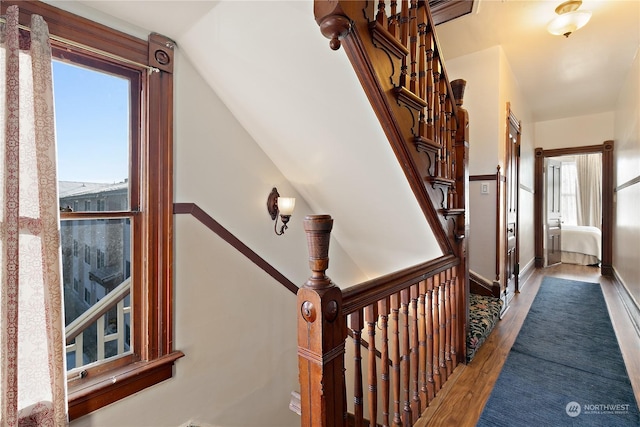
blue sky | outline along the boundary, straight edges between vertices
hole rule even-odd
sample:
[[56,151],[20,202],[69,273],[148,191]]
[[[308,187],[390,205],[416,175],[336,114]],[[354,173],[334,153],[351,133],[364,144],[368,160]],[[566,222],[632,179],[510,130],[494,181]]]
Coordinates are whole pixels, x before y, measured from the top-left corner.
[[53,67],[54,93],[58,158],[58,180],[63,181],[77,181],[107,183],[120,182],[128,177],[129,123],[129,82],[123,78],[54,60]]

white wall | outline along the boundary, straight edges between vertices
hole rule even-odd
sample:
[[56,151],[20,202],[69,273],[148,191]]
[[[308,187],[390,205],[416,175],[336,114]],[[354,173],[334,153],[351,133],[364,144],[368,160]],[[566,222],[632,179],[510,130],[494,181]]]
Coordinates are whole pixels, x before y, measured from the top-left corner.
[[636,54],[633,65],[623,85],[624,89],[619,96],[615,116],[615,142],[614,153],[616,173],[616,187],[633,182],[636,183],[616,191],[615,229],[613,239],[613,265],[618,275],[640,308],[640,216],[637,211],[640,204],[640,185],[637,181],[640,176],[640,65],[639,53]]
[[445,61],[448,75],[452,80],[461,78],[467,81],[464,98],[464,107],[469,111],[469,175],[475,175],[490,174],[495,173],[499,157],[499,148],[497,142],[502,134],[500,132],[500,114],[498,92],[500,74],[499,69],[500,48],[496,46],[483,51]]
[[614,139],[614,112],[605,112],[603,113],[539,122],[535,122],[535,147],[540,147],[546,149],[552,149],[593,145],[600,145],[605,141]]
[[[176,362],[174,378],[90,414],[73,422],[71,426],[178,426],[190,419],[221,426],[299,426],[299,418],[288,409],[291,390],[299,390],[297,374],[296,297],[189,215],[177,215],[175,221],[175,346],[186,354]],[[194,202],[295,283],[301,285],[309,276],[306,242],[302,225],[303,216],[313,213],[195,70],[193,66],[178,50],[176,54],[175,92],[175,202]],[[266,208],[267,196],[274,184],[285,195],[297,196],[296,209],[285,236],[276,236]],[[363,280],[364,276],[336,243],[331,242],[329,275],[337,283],[354,283]]]
[[525,98],[524,98],[503,49],[500,49],[500,81],[499,98],[500,114],[499,123],[503,138],[499,144],[500,150],[499,154],[500,164],[504,165],[506,132],[508,132],[507,123],[507,113],[506,104],[509,103],[511,111],[520,122],[521,126],[521,141],[519,204],[519,259],[520,271],[533,262],[535,254],[534,235],[533,196],[534,168],[534,129],[532,115]]
[[[502,48],[498,45],[485,50],[445,61],[449,78],[464,78],[467,82],[463,106],[469,111],[470,128],[469,145],[469,175],[496,175],[498,165],[504,174],[505,141],[507,129],[506,104],[510,103],[511,109],[522,124],[521,147],[521,181],[527,189],[520,191],[520,264],[522,268],[533,259],[533,135],[534,131],[530,112]],[[480,182],[470,182],[470,217],[469,260],[471,269],[489,279],[495,279],[496,250],[496,185],[494,180],[488,181],[490,194],[480,194]]]

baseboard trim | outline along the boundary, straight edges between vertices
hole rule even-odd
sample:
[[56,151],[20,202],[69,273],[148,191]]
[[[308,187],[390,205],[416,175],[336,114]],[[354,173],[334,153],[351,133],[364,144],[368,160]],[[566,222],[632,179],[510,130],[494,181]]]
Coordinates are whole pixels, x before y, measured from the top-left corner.
[[637,334],[640,338],[640,308],[629,292],[623,281],[615,268],[612,268],[612,277],[615,288],[619,295],[625,309]]
[[518,281],[518,293],[523,290],[527,282],[535,270],[535,257],[528,262],[524,268],[520,271]]

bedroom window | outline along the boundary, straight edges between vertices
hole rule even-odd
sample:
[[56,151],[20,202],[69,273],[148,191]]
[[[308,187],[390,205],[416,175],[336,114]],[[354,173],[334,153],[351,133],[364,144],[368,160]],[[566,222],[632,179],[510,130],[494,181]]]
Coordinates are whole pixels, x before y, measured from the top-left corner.
[[[75,142],[69,135],[58,134],[61,241],[63,248],[63,279],[65,288],[81,290],[76,310],[83,304],[92,304],[80,313],[67,313],[66,343],[72,350],[67,353],[68,362],[69,416],[72,420],[171,377],[175,360],[184,354],[173,349],[172,266],[172,169],[173,41],[153,33],[146,42],[41,2],[4,1],[0,3],[2,14],[10,4],[19,4],[21,25],[28,26],[31,13],[41,15],[48,23],[54,60],[54,91],[56,106],[56,130],[86,128],[89,132]],[[92,84],[97,92],[112,84],[108,95],[117,97],[121,107],[119,119],[95,111],[87,116],[81,116],[96,100],[81,97],[90,95]],[[104,344],[104,349],[87,351],[88,342],[115,331],[123,333],[116,345]],[[91,260],[90,248],[101,248],[93,265],[74,260],[78,245],[85,248],[81,261]],[[123,134],[102,141],[101,125],[106,124]],[[64,107],[57,102],[64,96],[76,97]],[[83,123],[62,123],[75,116],[82,117]],[[74,76],[68,86],[64,82],[65,74]],[[72,87],[84,87],[84,93],[73,93]],[[115,152],[116,158],[106,157],[105,151]],[[73,350],[79,335],[83,344]],[[81,86],[83,77],[94,82]]]

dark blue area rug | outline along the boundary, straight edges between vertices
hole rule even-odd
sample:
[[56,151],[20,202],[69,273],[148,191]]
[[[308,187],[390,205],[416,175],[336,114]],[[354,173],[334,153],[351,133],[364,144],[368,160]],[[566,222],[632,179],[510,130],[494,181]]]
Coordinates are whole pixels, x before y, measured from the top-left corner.
[[640,426],[640,414],[599,284],[545,277],[494,387],[477,426],[585,426],[604,427]]

